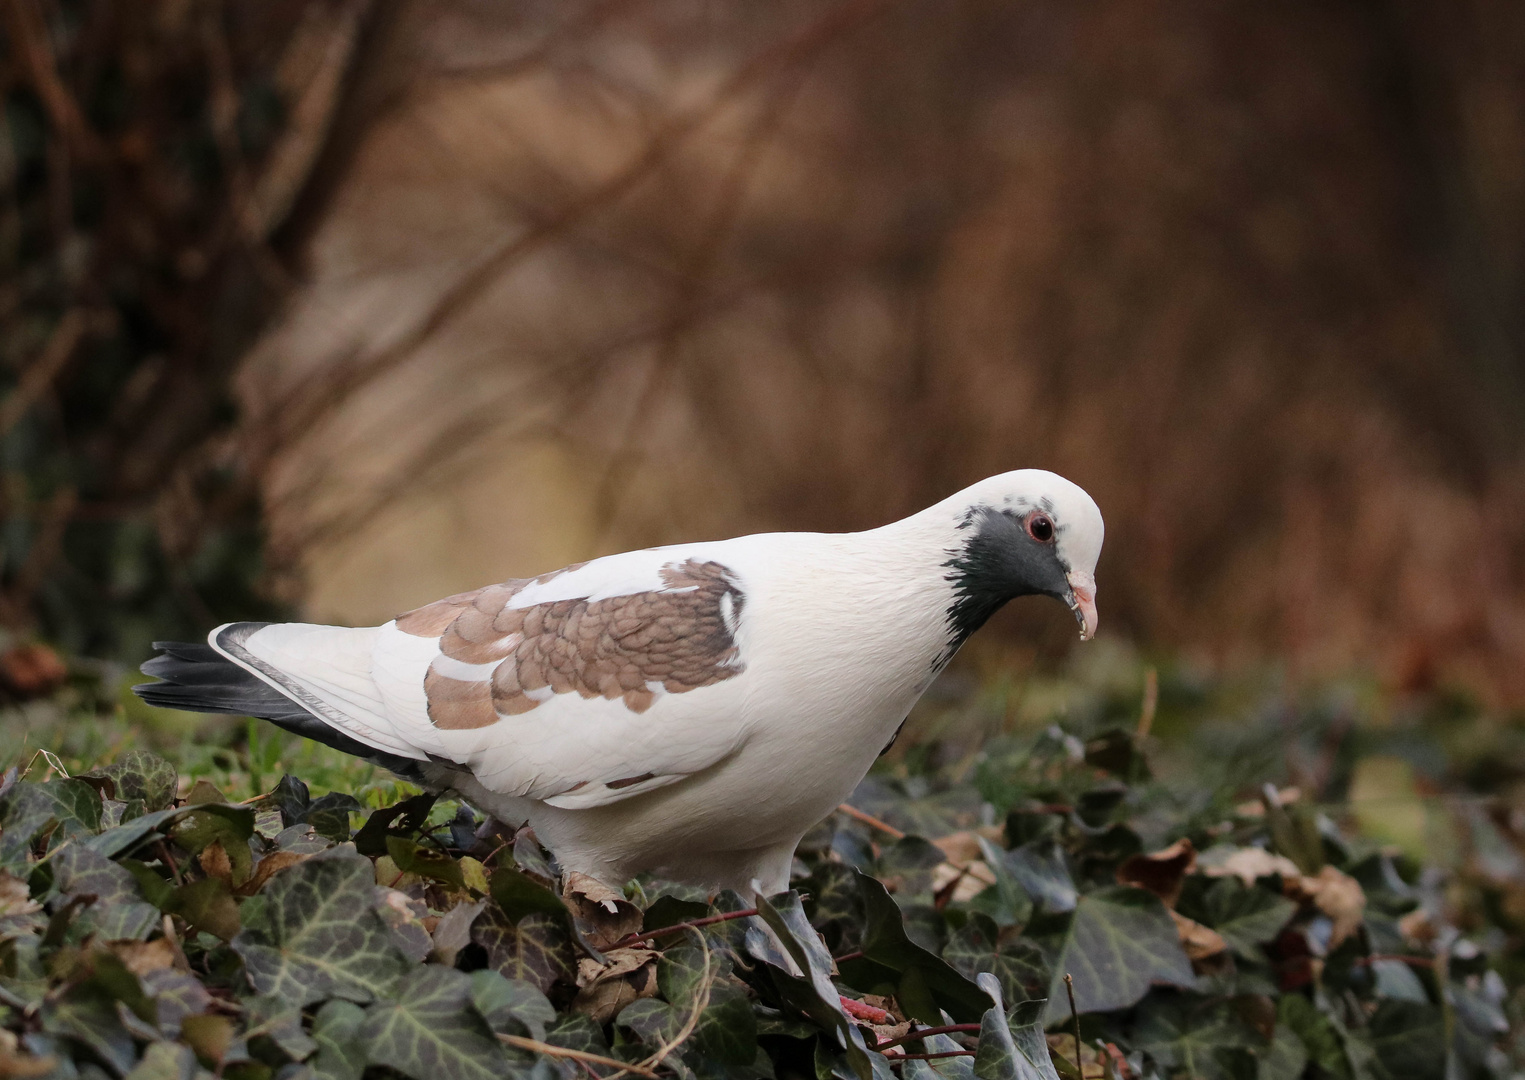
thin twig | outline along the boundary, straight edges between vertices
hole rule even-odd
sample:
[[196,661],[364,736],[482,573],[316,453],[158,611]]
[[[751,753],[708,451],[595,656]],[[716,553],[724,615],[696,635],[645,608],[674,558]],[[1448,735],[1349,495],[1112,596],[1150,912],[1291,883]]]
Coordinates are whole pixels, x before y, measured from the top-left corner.
[[933,1053],[885,1055],[893,1061],[908,1060],[928,1060],[964,1056],[976,1056],[977,1051],[969,1050],[957,1050]]
[[907,834],[891,825],[874,816],[845,803],[838,805],[837,810],[858,821],[882,832],[896,840],[904,839]]
[[84,310],[77,307],[69,310],[58,321],[38,356],[23,371],[15,387],[0,405],[0,438],[8,433],[43,395],[71,357],[88,327],[88,321]]
[[495,1036],[502,1042],[508,1045],[553,1057],[565,1058],[595,1064],[617,1067],[622,1071],[634,1072],[654,1080],[658,1080],[658,1074],[650,1068],[587,1052],[556,1046],[531,1038],[499,1033]]
[[1158,670],[1152,666],[1146,669],[1144,677],[1144,690],[1136,738],[1141,740],[1149,735],[1155,717],[1158,700]]
[[1084,1077],[1084,1069],[1081,1058],[1081,1040],[1079,1014],[1076,1005],[1073,986],[1073,976],[1067,972],[1064,979],[1069,1003],[1071,1009],[1074,1028],[1075,1052],[1075,1063],[1077,1071]]
[[619,948],[629,947],[651,938],[667,935],[718,923],[758,915],[758,909],[752,908],[695,920],[657,929],[629,934],[610,945],[606,951]]

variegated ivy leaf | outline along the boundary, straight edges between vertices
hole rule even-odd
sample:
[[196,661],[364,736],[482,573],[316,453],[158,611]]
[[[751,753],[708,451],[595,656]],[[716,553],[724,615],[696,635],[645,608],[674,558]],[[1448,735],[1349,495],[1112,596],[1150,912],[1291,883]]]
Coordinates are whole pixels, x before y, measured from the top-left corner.
[[1071,1015],[1063,979],[1065,972],[1073,975],[1076,1007],[1082,1014],[1130,1007],[1145,996],[1155,981],[1190,988],[1195,980],[1173,920],[1157,896],[1137,888],[1120,886],[1104,888],[1080,898],[1059,946],[1049,990],[1045,1024],[1053,1025]]
[[522,916],[516,924],[495,904],[491,904],[478,916],[471,928],[472,940],[487,950],[489,965],[505,977],[524,981],[545,993],[557,984],[575,982],[576,955],[562,918],[550,914],[532,913]]
[[373,907],[374,871],[370,861],[356,855],[319,855],[274,874],[265,890],[264,926],[247,926],[232,940],[232,948],[243,958],[248,979],[258,993],[278,996],[297,1006],[335,996],[362,1003],[389,992],[408,966]]
[[369,1064],[385,1066],[417,1080],[502,1080],[512,1067],[489,1026],[472,1004],[472,980],[464,972],[428,964],[413,971],[393,1000],[375,1003],[367,1011],[359,1036]]

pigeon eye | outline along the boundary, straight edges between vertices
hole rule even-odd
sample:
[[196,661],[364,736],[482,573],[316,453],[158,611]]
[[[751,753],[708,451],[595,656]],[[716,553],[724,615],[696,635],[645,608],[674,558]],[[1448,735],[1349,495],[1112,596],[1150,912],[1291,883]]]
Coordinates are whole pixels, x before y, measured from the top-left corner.
[[1026,524],[1026,530],[1033,539],[1041,543],[1047,543],[1053,540],[1054,534],[1054,528],[1051,518],[1041,513],[1035,513],[1028,517]]

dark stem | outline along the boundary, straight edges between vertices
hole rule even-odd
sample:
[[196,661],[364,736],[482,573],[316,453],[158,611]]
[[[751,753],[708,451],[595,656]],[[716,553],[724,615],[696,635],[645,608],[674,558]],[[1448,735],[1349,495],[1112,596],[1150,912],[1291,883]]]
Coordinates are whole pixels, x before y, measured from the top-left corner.
[[649,931],[643,931],[627,935],[609,946],[604,951],[608,951],[616,948],[629,947],[648,939],[671,934],[722,922],[757,915],[759,910],[752,908],[691,921]]
[[1067,972],[1064,979],[1074,1026],[1075,1054],[1076,1052],[1075,1063],[1077,1071],[1084,1077],[1084,1070],[1081,1061],[1081,1046],[1080,1023],[1073,990],[1073,976]]

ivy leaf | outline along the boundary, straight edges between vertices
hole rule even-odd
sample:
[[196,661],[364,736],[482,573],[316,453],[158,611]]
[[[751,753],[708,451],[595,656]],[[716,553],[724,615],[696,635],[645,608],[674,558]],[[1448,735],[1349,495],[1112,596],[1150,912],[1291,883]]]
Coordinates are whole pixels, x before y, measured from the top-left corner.
[[164,905],[164,911],[181,916],[195,928],[226,940],[231,940],[239,933],[241,926],[240,912],[227,881],[216,877],[207,877],[174,889]]
[[140,799],[148,811],[158,811],[170,807],[174,801],[178,790],[178,772],[172,764],[156,754],[145,750],[132,750],[121,756],[112,764],[98,771],[98,775],[111,779],[115,786],[115,798],[125,803]]
[[317,834],[339,844],[351,840],[350,814],[364,809],[352,795],[331,792],[316,799],[308,806],[305,815],[305,823],[310,825]]
[[1035,904],[1048,912],[1056,913],[1074,910],[1077,900],[1077,890],[1063,850],[1053,838],[1030,841],[1004,854],[1003,865]]
[[812,925],[823,933],[834,952],[841,953],[859,950],[864,919],[863,901],[854,871],[842,863],[823,861],[815,869],[806,886],[811,898],[810,912]]
[[933,870],[946,860],[943,852],[921,836],[904,836],[882,852],[878,861],[876,878],[895,884],[895,895],[905,898],[928,898],[931,892]]
[[1050,982],[1050,972],[1040,949],[1030,941],[1018,939],[1003,945],[999,944],[999,930],[990,918],[980,913],[971,913],[965,924],[952,934],[942,953],[944,960],[968,978],[975,979],[982,972],[991,973],[998,979],[1005,1000],[1014,1003],[1037,997],[1045,992]]
[[266,927],[246,927],[232,940],[232,948],[243,958],[248,978],[258,993],[279,996],[298,1006],[334,996],[365,1003],[390,990],[407,966],[373,908],[374,872],[371,862],[358,856],[318,855],[275,874],[264,891]]
[[527,982],[506,978],[493,969],[483,969],[470,973],[472,1003],[494,1031],[531,1037],[543,1041],[547,1026],[556,1020],[556,1011],[540,990]]
[[342,1000],[333,1000],[324,1004],[317,1012],[312,1029],[312,1037],[319,1049],[308,1063],[316,1080],[361,1080],[366,1064],[365,1047],[361,1034],[367,1015],[358,1005]]
[[1230,876],[1218,879],[1206,892],[1202,902],[1205,923],[1218,932],[1238,956],[1251,961],[1262,961],[1265,957],[1258,947],[1274,939],[1297,910],[1296,902],[1265,889],[1244,886],[1237,877]]
[[988,1007],[987,994],[938,955],[913,942],[907,934],[900,909],[877,879],[858,873],[858,882],[866,916],[862,944],[863,960],[844,963],[841,967],[844,978],[859,989],[870,990],[884,981],[887,972],[895,983],[895,995],[907,1013],[932,1026],[942,1023],[941,1013],[944,1009],[958,1022],[976,1023]]
[[[772,940],[757,926],[749,928],[745,939],[748,953],[769,966],[767,970],[778,996],[794,1009],[807,1015],[823,1030],[830,1033],[845,1052],[848,1064],[857,1080],[873,1080],[874,1069],[860,1031],[843,1012],[839,994],[830,977],[832,962],[820,939],[805,917],[797,893],[792,892],[777,898],[776,905],[760,895],[754,899],[759,916],[773,933]],[[775,942],[785,950],[786,956],[777,954]]]
[[141,978],[143,990],[154,998],[160,1029],[171,1037],[178,1036],[184,1018],[206,1012],[212,1003],[212,996],[196,976],[171,968],[162,968],[145,973]]
[[1032,899],[1013,873],[1007,862],[1008,853],[982,837],[976,837],[983,860],[995,878],[995,887],[982,890],[969,903],[970,908],[982,912],[998,925],[1004,927],[1025,924],[1031,917],[1034,905]]
[[1446,1073],[1446,1044],[1443,1017],[1439,1007],[1407,1001],[1387,1000],[1379,1003],[1369,1022],[1369,1036],[1375,1055],[1375,1071],[1380,1080],[1442,1080]]
[[143,901],[134,876],[126,869],[82,845],[74,844],[59,850],[52,860],[55,887],[62,897],[69,899],[93,895],[97,898],[81,914],[72,931],[77,937],[92,932],[105,940],[143,940],[160,921],[159,910]]
[[54,779],[40,786],[54,802],[54,816],[60,824],[63,836],[90,835],[101,830],[102,802],[99,792],[92,786],[78,779]]
[[1284,1024],[1277,1024],[1269,1047],[1261,1052],[1257,1066],[1257,1080],[1302,1080],[1309,1059],[1307,1050],[1301,1039]]
[[[423,828],[438,796],[426,793],[403,800],[392,806],[374,811],[354,836],[355,847],[361,854],[373,857],[388,854],[387,838],[391,837],[408,838]],[[302,819],[294,818],[291,823]]]
[[[427,849],[410,839],[388,834],[385,841],[386,851],[400,870],[441,882],[456,891],[465,891],[465,883],[462,869],[458,862],[444,853]],[[500,871],[500,873],[512,873],[512,871]]]
[[1188,1075],[1201,1077],[1205,1080],[1227,1080],[1231,1073],[1225,1050],[1258,1046],[1262,1043],[1253,1030],[1237,1017],[1226,1003],[1206,1000],[1192,995],[1177,995],[1166,998],[1157,996],[1146,1001],[1140,1008],[1134,1036],[1135,1045],[1147,1053],[1168,1072],[1184,1069]]
[[194,1052],[186,1045],[160,1041],[152,1043],[146,1048],[142,1060],[126,1075],[126,1080],[194,1080],[198,1066]]
[[27,857],[32,843],[36,836],[55,819],[56,801],[37,784],[25,781],[16,781],[5,796],[3,813],[0,817],[0,867],[23,874],[27,867]]
[[1278,1002],[1277,1014],[1279,1025],[1288,1029],[1301,1041],[1309,1061],[1324,1073],[1339,1080],[1351,1080],[1352,1072],[1339,1029],[1307,997],[1299,993],[1287,993]]
[[499,1080],[509,1064],[491,1030],[472,1005],[472,979],[462,972],[432,964],[415,970],[399,990],[395,1001],[378,1002],[368,1009],[359,1033],[370,1065],[382,1065],[418,1080]]
[[575,982],[576,956],[563,918],[537,912],[527,913],[514,922],[496,905],[489,905],[471,926],[471,939],[487,950],[489,965],[508,979],[523,980],[545,993],[557,984]]
[[977,983],[993,1003],[982,1016],[977,1051],[973,1064],[973,1074],[981,1080],[1058,1080],[1048,1050],[1041,1021],[1043,1001],[1024,1002],[1008,1017],[998,980],[991,973],[981,973]]
[[134,1042],[119,1018],[113,1001],[94,987],[87,985],[79,987],[55,1001],[45,1001],[40,1012],[42,1028],[46,1034],[65,1037],[84,1046],[89,1052],[119,1075],[125,1075],[135,1065],[137,1057]]
[[255,812],[248,807],[211,804],[198,806],[179,817],[170,828],[170,836],[177,845],[193,855],[198,855],[214,843],[220,843],[229,858],[232,871],[232,884],[238,886],[249,880],[252,868],[252,855],[247,841],[254,835]]
[[510,868],[503,868],[494,872],[489,881],[489,889],[495,903],[502,913],[510,921],[516,923],[527,914],[538,914],[544,916],[570,930],[572,914],[558,895],[520,871]]
[[[270,1040],[280,1052],[294,1061],[303,1061],[318,1049],[318,1045],[304,1029],[301,1010],[288,1002],[268,996],[259,996],[244,1000],[246,1030],[259,1029],[262,1037]],[[254,1035],[245,1036],[253,1040]]]
[[1114,885],[1079,898],[1053,965],[1045,1024],[1051,1025],[1067,1018],[1070,1014],[1063,974],[1073,974],[1076,1005],[1081,1013],[1109,1011],[1129,1007],[1143,998],[1155,980],[1188,988],[1195,982],[1191,966],[1180,944],[1175,923],[1159,898],[1141,889]]

